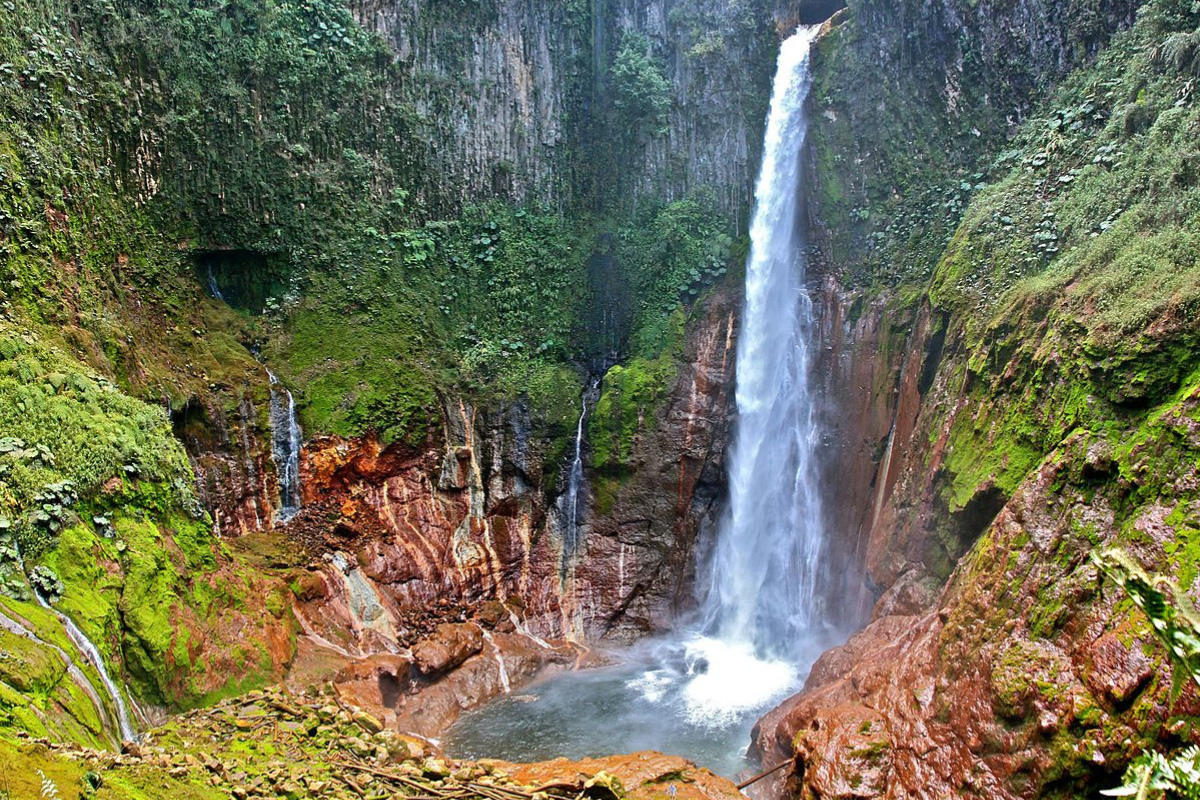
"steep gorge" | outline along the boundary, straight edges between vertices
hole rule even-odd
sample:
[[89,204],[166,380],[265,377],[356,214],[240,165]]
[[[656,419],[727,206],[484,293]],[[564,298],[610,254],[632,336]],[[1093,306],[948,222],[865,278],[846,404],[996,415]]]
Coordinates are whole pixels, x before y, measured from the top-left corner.
[[[138,702],[143,723],[275,681],[327,682],[393,727],[435,737],[463,710],[552,668],[579,664],[584,643],[627,642],[667,629],[692,607],[695,560],[723,505],[744,232],[777,35],[821,5],[756,2],[404,2],[336,4],[13,4],[26,26],[3,22],[5,127],[0,140],[4,273],[0,520],[6,533],[4,615],[44,643],[4,630],[2,727],[96,744],[111,738],[104,705],[65,678],[48,642],[74,653],[54,620],[32,604],[24,569],[35,565]],[[824,491],[835,539],[820,590],[866,630],[816,664],[805,691],[761,722],[756,745],[765,762],[798,757],[770,790],[801,796],[1067,796],[1085,786],[1111,785],[1145,744],[1194,742],[1195,688],[1170,694],[1171,665],[1138,611],[1100,583],[1088,553],[1118,543],[1151,569],[1194,584],[1196,299],[1194,66],[1165,57],[1161,43],[1197,24],[1189,3],[860,2],[834,16],[817,48],[805,226],[813,240]],[[301,514],[276,530],[279,499],[270,447],[269,388],[261,357],[296,395],[305,432]],[[581,547],[568,555],[552,503],[564,488],[581,392],[603,378],[586,428],[587,508]],[[633,100],[665,85],[665,105]],[[624,96],[615,75],[646,81]],[[206,297],[208,274],[231,302]]]

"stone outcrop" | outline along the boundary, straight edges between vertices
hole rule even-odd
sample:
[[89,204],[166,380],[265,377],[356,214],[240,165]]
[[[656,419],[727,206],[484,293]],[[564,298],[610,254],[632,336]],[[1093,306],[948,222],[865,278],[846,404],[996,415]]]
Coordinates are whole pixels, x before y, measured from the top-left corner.
[[[1024,482],[968,557],[962,561],[932,611],[881,616],[845,646],[826,654],[814,668],[803,693],[761,720],[756,744],[769,760],[796,753],[796,767],[789,777],[788,793],[800,797],[934,797],[976,794],[1006,799],[1039,796],[1051,789],[1112,784],[1127,761],[1149,740],[1196,741],[1195,730],[1182,722],[1200,710],[1200,696],[1191,681],[1183,681],[1181,695],[1172,691],[1172,667],[1143,616],[1112,586],[1105,587],[1088,555],[1096,548],[1124,541],[1150,569],[1169,570],[1175,528],[1164,520],[1164,508],[1153,500],[1127,516],[1113,506],[1120,492],[1099,490],[1080,464],[1096,463],[1097,437],[1084,433],[1071,438]],[[1194,446],[1200,395],[1195,389],[1163,422],[1163,435],[1174,429]],[[1197,485],[1195,463],[1170,467],[1173,480]],[[1154,447],[1132,456],[1128,466],[1145,469],[1156,457]],[[1127,465],[1111,463],[1100,470],[1122,470]]]
[[718,292],[692,320],[677,375],[633,439],[628,471],[609,508],[584,512],[578,552],[564,553],[561,529],[546,509],[551,488],[544,484],[546,441],[531,432],[528,411],[519,403],[488,414],[455,401],[446,403],[443,448],[415,452],[366,439],[317,438],[306,445],[302,466],[305,508],[286,528],[287,535],[320,560],[299,578],[298,618],[311,636],[357,657],[406,647],[412,637],[405,620],[408,610],[494,600],[510,602],[505,611],[524,629],[547,638],[628,638],[661,630],[693,600],[691,573],[697,539],[712,522],[721,489],[732,389],[735,296]]
[[269,427],[267,423],[265,398],[257,402],[248,386],[240,393],[216,393],[192,398],[181,412],[173,415],[175,433],[185,444],[196,478],[197,497],[213,516],[216,530],[223,535],[236,536],[271,528],[278,501],[275,467],[271,459]]
[[583,627],[591,636],[627,640],[665,630],[681,613],[690,610],[695,602],[694,572],[699,551],[714,532],[724,490],[724,459],[732,420],[736,328],[740,294],[717,291],[693,321],[675,379],[665,397],[639,424],[628,461],[632,473],[623,477],[613,497],[611,511],[597,515],[591,522],[572,588],[577,609],[584,614]]
[[[346,660],[328,673],[330,681],[342,695],[374,714],[387,729],[436,740],[465,712],[516,690],[548,670],[574,668],[586,654],[584,648],[562,641],[548,642],[512,628],[487,630],[475,623],[440,626],[437,632],[418,641],[411,650],[396,654],[377,654]],[[294,683],[299,689],[312,680],[312,673],[302,670],[296,673]],[[316,660],[314,652],[301,650],[300,660]]]

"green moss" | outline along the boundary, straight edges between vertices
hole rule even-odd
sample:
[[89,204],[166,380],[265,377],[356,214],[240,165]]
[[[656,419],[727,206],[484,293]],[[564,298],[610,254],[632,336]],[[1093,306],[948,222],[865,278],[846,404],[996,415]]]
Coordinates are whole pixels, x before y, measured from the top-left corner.
[[[64,798],[91,796],[90,791],[85,790],[85,776],[88,771],[86,764],[63,758],[44,746],[32,743],[11,741],[0,736],[0,762],[5,766],[0,787],[13,798],[32,798],[48,796],[43,792],[44,779]],[[156,800],[167,796],[181,800],[221,800],[229,795],[222,789],[202,784],[193,779],[172,777],[164,770],[141,770],[119,771],[108,770],[103,775],[102,790],[95,796],[109,800]]]
[[[656,422],[659,402],[664,398],[677,373],[677,364],[682,352],[685,319],[681,309],[671,316],[671,334],[663,351],[653,359],[635,358],[626,364],[612,367],[603,379],[601,396],[588,420],[588,439],[591,450],[591,465],[598,471],[618,475],[629,469],[628,460],[633,452],[636,437],[652,429]],[[601,495],[601,504],[609,502]]]
[[[13,634],[6,630],[0,630],[0,720],[0,732],[17,730],[104,747],[111,743],[101,713],[90,696],[69,673],[60,651],[66,652],[83,671],[92,687],[102,687],[99,677],[70,641],[56,619],[39,607],[15,603],[2,610],[10,619],[30,621],[40,641]],[[102,713],[110,716],[116,710],[109,708]],[[96,693],[107,704],[101,688]]]
[[[98,647],[114,676],[121,676],[133,694],[161,705],[189,707],[262,686],[273,677],[275,667],[263,641],[239,641],[233,669],[224,658],[197,659],[198,654],[217,645],[224,615],[234,611],[246,617],[246,631],[268,636],[263,626],[291,626],[278,585],[252,576],[252,570],[222,556],[205,523],[172,516],[162,525],[138,512],[109,511],[115,535],[111,540],[98,536],[89,525],[76,525],[64,531],[42,562],[54,569],[65,587],[58,609],[69,615]],[[52,626],[49,616],[36,623],[39,631]]]

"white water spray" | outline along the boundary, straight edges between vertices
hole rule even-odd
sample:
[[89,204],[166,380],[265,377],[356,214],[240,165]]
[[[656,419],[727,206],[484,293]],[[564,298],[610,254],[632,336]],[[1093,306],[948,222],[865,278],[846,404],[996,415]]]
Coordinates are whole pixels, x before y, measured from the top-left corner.
[[683,643],[691,677],[683,693],[688,719],[695,724],[721,728],[760,711],[795,689],[810,659],[820,650],[814,630],[821,623],[820,596],[814,591],[821,562],[823,529],[813,453],[818,439],[808,381],[811,304],[805,285],[805,250],[798,228],[801,158],[807,127],[805,108],[810,86],[809,58],[819,27],[801,28],[781,46],[764,144],[763,160],[757,186],[746,280],[746,294],[737,355],[737,422],[730,460],[730,501],[709,566],[703,634]]
[[269,369],[267,372],[270,384],[270,420],[272,431],[272,455],[276,465],[280,497],[280,507],[276,515],[277,522],[287,522],[297,515],[301,505],[299,460],[302,443],[302,433],[297,420],[295,402],[292,393],[280,384],[276,376]]

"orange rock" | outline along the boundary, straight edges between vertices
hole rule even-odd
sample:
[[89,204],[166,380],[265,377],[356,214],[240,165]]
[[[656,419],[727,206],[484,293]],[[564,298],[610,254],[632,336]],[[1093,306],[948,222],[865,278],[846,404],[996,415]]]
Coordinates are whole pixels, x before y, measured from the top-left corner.
[[605,772],[619,780],[628,797],[634,800],[668,800],[670,785],[676,786],[678,800],[745,800],[743,796],[730,781],[720,777],[684,758],[651,751],[643,751],[630,754],[572,761],[563,758],[532,764],[497,764],[498,767],[523,783],[541,785],[559,782],[573,782]]

